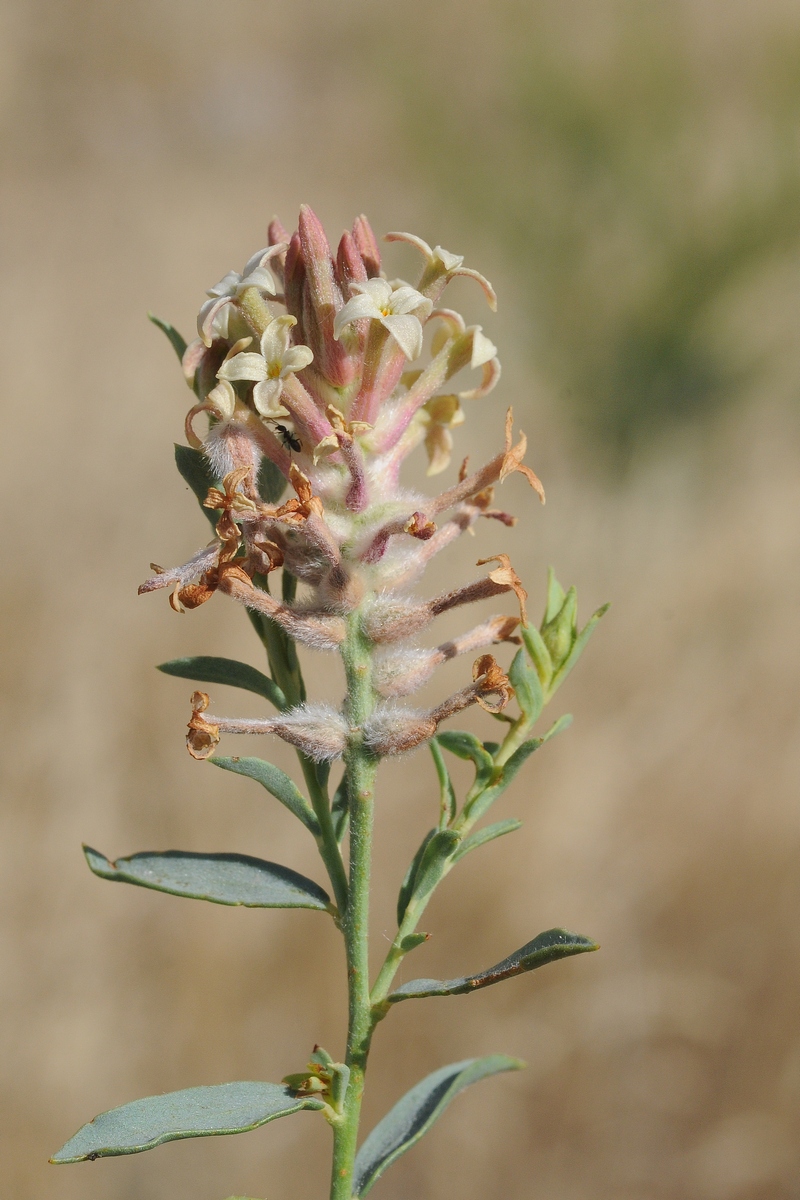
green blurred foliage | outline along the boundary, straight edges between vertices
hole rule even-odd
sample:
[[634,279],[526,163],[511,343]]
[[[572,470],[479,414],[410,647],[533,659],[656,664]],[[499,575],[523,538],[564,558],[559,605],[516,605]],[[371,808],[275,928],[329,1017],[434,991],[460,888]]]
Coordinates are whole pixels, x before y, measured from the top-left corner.
[[510,1],[485,14],[485,27],[469,30],[470,59],[460,53],[458,26],[416,42],[413,56],[392,43],[392,60],[382,63],[402,95],[402,128],[407,147],[451,208],[456,201],[464,217],[495,238],[518,279],[531,353],[557,400],[597,451],[619,466],[638,447],[684,419],[705,416],[733,402],[761,369],[756,348],[726,341],[727,302],[796,245],[800,228],[800,170],[796,124],[800,107],[800,48],[796,35],[764,21],[754,27],[734,5],[704,26],[687,4],[569,3]]

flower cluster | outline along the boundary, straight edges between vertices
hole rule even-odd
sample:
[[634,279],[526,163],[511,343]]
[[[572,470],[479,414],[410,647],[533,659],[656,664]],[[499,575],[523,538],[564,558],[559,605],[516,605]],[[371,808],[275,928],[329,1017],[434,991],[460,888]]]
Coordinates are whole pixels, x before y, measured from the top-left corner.
[[[321,223],[306,206],[291,237],[276,219],[269,226],[269,245],[251,258],[241,273],[229,272],[210,292],[198,315],[198,337],[183,352],[183,370],[195,397],[186,419],[187,441],[204,455],[216,484],[204,501],[217,514],[215,539],[182,566],[154,574],[139,591],[169,587],[176,610],[198,607],[218,591],[266,618],[298,642],[329,651],[341,647],[354,618],[372,657],[374,706],[361,734],[374,756],[401,752],[434,735],[439,722],[475,702],[497,712],[512,694],[508,680],[488,653],[477,658],[470,683],[430,712],[402,707],[397,698],[412,694],[446,659],[515,638],[516,618],[495,617],[436,649],[421,649],[415,641],[441,612],[514,591],[525,622],[525,592],[507,556],[499,554],[478,564],[498,563],[479,579],[429,600],[420,599],[411,591],[430,560],[484,516],[510,526],[515,518],[493,507],[493,488],[511,473],[520,471],[544,501],[543,485],[523,462],[527,439],[513,434],[511,411],[507,414],[504,445],[486,465],[470,474],[465,460],[453,485],[433,498],[410,490],[399,481],[403,461],[416,446],[425,445],[431,476],[447,469],[452,448],[452,431],[464,418],[462,403],[489,393],[501,375],[495,347],[478,324],[468,326],[458,313],[439,304],[446,285],[458,275],[474,279],[494,309],[495,295],[488,282],[456,256],[406,233],[388,234],[386,241],[406,241],[422,254],[422,271],[415,285],[383,276],[378,245],[366,218],[360,216],[332,254]],[[348,716],[326,706],[299,704],[269,720],[235,721],[207,713],[208,696],[196,692],[187,744],[195,757],[208,757],[223,732],[274,732],[319,762],[341,756],[348,736]],[[265,458],[291,488],[291,498],[269,503],[258,488]],[[297,597],[278,599],[269,592],[268,575],[281,565],[303,586]],[[474,387],[456,393],[449,382],[466,367],[479,373]]]

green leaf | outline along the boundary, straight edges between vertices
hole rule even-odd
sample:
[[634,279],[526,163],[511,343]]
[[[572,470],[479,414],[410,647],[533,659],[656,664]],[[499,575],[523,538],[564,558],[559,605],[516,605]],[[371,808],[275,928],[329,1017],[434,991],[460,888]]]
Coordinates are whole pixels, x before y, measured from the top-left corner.
[[287,485],[287,479],[271,460],[264,456],[261,461],[257,478],[257,486],[260,497],[264,503],[274,505],[279,501]]
[[331,807],[333,826],[337,841],[341,842],[346,832],[349,819],[349,799],[347,787],[347,772],[346,769],[334,793]]
[[273,680],[255,668],[247,664],[223,657],[209,656],[193,656],[174,659],[158,665],[157,669],[166,674],[196,681],[236,687],[264,697],[280,710],[287,708],[286,699]]
[[467,837],[456,850],[453,855],[453,863],[459,861],[467,854],[485,844],[508,833],[516,831],[523,825],[519,819],[508,819],[493,824]]
[[[209,489],[218,485],[219,481],[215,477],[207,460],[201,451],[175,443],[175,461],[180,474],[194,493],[201,507],[208,494]],[[214,527],[218,521],[222,510],[211,510],[203,507],[202,510]]]
[[557,579],[555,573],[554,569],[551,565],[548,569],[547,597],[546,608],[542,623],[546,624],[554,619],[563,606],[566,594]]
[[476,768],[476,776],[473,788],[479,788],[485,786],[494,771],[494,763],[491,756],[478,738],[468,732],[447,730],[436,734],[439,745],[459,757],[466,760],[472,760]]
[[553,673],[552,659],[539,631],[533,625],[520,625],[520,632],[526,649],[536,668],[542,687],[547,688]]
[[446,980],[420,979],[410,981],[402,985],[387,997],[389,1004],[412,998],[419,998],[465,994],[533,970],[559,959],[599,949],[598,945],[590,939],[559,929],[552,929],[545,932],[494,966],[475,975]]
[[591,617],[584,628],[577,636],[568,655],[554,676],[550,688],[551,695],[559,687],[578,660],[594,630],[599,621],[609,609],[611,604],[607,603],[599,608]]
[[444,828],[454,819],[457,809],[457,803],[454,789],[436,735],[428,743],[434,762],[440,788],[440,818],[439,827]]
[[461,841],[461,834],[453,829],[437,830],[424,847],[415,875],[411,896],[411,900],[416,901],[422,900],[429,896],[441,879],[454,851]]
[[218,904],[270,908],[307,908],[328,911],[331,898],[313,881],[283,866],[248,856],[228,853],[206,854],[179,851],[145,852],[111,862],[90,847],[84,845],[84,852],[90,869],[101,878],[129,883],[179,896],[207,900]]
[[521,1069],[524,1065],[520,1060],[503,1055],[493,1055],[478,1059],[468,1059],[437,1070],[425,1078],[407,1093],[369,1134],[357,1154],[354,1169],[353,1192],[355,1197],[364,1197],[379,1177],[426,1133],[459,1092],[471,1084],[500,1072]]
[[180,333],[168,322],[163,320],[152,313],[148,312],[148,319],[165,334],[173,347],[179,359],[182,360],[187,347],[187,343]]
[[410,863],[400,887],[397,904],[397,923],[399,927],[402,923],[407,907],[413,893],[414,885],[421,860],[429,843],[436,833],[436,829],[432,829],[427,833]]
[[319,835],[320,829],[317,819],[310,805],[291,778],[278,767],[264,760],[254,757],[235,757],[211,756],[207,761],[224,770],[239,774],[253,779],[259,783],[305,824],[315,837]]
[[547,741],[553,737],[564,731],[571,726],[573,719],[572,714],[566,713],[556,720],[541,740],[541,744]]
[[169,1141],[194,1137],[235,1134],[252,1130],[273,1120],[306,1109],[322,1109],[323,1102],[311,1096],[295,1096],[286,1086],[257,1082],[238,1082],[211,1086],[190,1088],[134,1101],[100,1114],[78,1131],[49,1161],[56,1164],[79,1162],[103,1157],[139,1153]]
[[544,703],[544,694],[538,672],[535,666],[529,663],[525,650],[521,648],[516,654],[509,669],[509,679],[514,689],[517,702],[521,711],[528,721],[532,723],[539,717]]

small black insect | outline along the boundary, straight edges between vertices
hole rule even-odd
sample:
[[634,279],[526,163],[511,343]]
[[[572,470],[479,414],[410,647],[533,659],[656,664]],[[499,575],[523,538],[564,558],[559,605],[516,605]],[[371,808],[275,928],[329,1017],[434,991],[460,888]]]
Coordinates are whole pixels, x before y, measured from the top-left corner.
[[279,436],[283,446],[291,451],[298,452],[302,451],[302,444],[292,429],[280,423],[275,422],[274,427],[276,432]]

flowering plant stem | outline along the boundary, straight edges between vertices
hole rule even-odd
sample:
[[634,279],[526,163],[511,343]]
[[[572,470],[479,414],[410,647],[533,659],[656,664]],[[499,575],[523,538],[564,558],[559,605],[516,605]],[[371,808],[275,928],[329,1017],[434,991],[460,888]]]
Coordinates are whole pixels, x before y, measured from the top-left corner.
[[351,1072],[341,1122],[334,1125],[334,1144],[330,1200],[350,1200],[365,1076],[374,1022],[370,996],[369,965],[369,914],[375,778],[378,762],[364,745],[360,729],[370,716],[373,705],[370,646],[365,643],[360,626],[360,615],[357,611],[350,618],[342,653],[347,685],[346,715],[355,732],[350,734],[344,755],[350,815],[350,858],[348,902],[344,918],[344,929],[348,985],[348,1027],[345,1063]]
[[[277,715],[243,719],[210,714],[208,694],[194,692],[186,743],[192,757],[257,781],[299,819],[315,840],[333,893],[285,866],[238,853],[150,852],[112,860],[85,846],[89,867],[100,877],[215,903],[314,910],[330,915],[345,939],[349,1020],[343,1062],[316,1045],[305,1068],[276,1084],[251,1081],[189,1088],[124,1104],[85,1124],[51,1161],[69,1163],[143,1151],[178,1138],[243,1132],[299,1111],[318,1112],[333,1128],[330,1200],[361,1200],[396,1159],[412,1147],[465,1086],[524,1064],[502,1053],[439,1067],[409,1090],[359,1145],[359,1127],[371,1036],[394,1005],[412,999],[468,993],[597,946],[591,939],[559,929],[549,929],[487,970],[454,979],[394,981],[407,955],[428,939],[417,927],[436,888],[466,854],[520,827],[515,818],[476,828],[530,755],[569,720],[563,717],[542,737],[531,736],[534,725],[578,658],[603,609],[579,632],[575,589],[564,592],[551,572],[541,627],[528,621],[525,588],[505,552],[479,560],[477,565],[499,564],[477,579],[427,600],[410,591],[432,558],[485,518],[508,527],[516,518],[493,506],[494,488],[519,473],[544,501],[542,483],[523,461],[528,443],[507,412],[503,449],[472,476],[463,462],[457,481],[434,498],[409,491],[399,481],[403,459],[424,443],[432,476],[447,469],[464,401],[485,396],[501,377],[495,347],[478,325],[468,326],[457,312],[435,306],[449,281],[460,274],[478,283],[492,308],[496,300],[491,285],[457,256],[406,233],[386,236],[412,245],[426,259],[416,287],[384,278],[377,241],[363,215],[343,236],[334,258],[317,216],[305,207],[293,236],[273,220],[267,247],[211,288],[198,316],[198,339],[189,345],[167,322],[157,321],[178,353],[193,396],[176,462],[212,522],[216,537],[179,568],[154,568],[141,593],[172,587],[170,605],[178,612],[195,609],[218,592],[244,607],[266,651],[270,676],[245,663],[209,656],[172,660],[160,669],[193,681],[241,687],[271,702]],[[370,886],[376,775],[381,760],[428,743],[439,785],[438,817],[408,867],[398,895],[396,934],[372,985],[369,956]],[[347,684],[340,708],[308,701],[296,644],[339,655]],[[306,791],[268,759],[216,755],[223,735],[275,735],[295,747]],[[494,615],[436,647],[418,642],[440,614],[513,593],[520,615]],[[448,660],[477,653],[469,679],[431,710],[403,705]],[[502,744],[441,726],[474,704],[507,725]],[[476,777],[459,807],[444,751],[472,763]],[[435,394],[462,369],[480,370],[480,384],[460,393]],[[428,368],[403,370],[423,354],[423,326],[436,322]],[[506,674],[486,648],[506,643],[518,647]],[[331,765],[341,759],[344,772],[332,799],[328,788]],[[281,599],[270,591],[270,575],[281,569]],[[202,438],[193,423],[202,416],[209,422]],[[349,826],[347,869],[341,849]],[[520,713],[505,715],[513,699]]]

